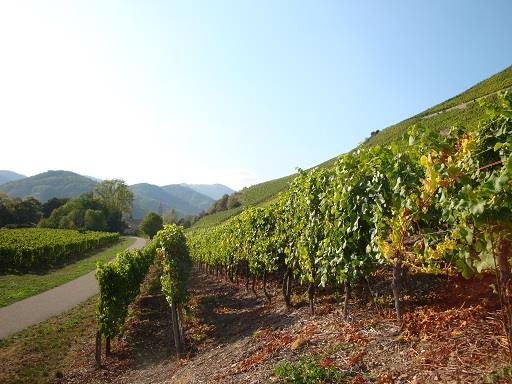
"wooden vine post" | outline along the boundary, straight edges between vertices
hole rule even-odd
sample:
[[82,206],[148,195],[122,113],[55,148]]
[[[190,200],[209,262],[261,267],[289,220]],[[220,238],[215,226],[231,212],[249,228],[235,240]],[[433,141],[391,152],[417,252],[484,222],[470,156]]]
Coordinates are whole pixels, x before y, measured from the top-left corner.
[[272,298],[271,294],[267,291],[266,287],[267,283],[267,272],[266,269],[263,273],[263,291],[270,305],[271,301],[271,297]]
[[185,334],[183,328],[183,306],[182,304],[178,304],[177,309],[178,318],[179,332],[182,349],[186,345],[185,340]]
[[509,348],[509,352],[512,356],[512,278],[511,269],[509,261],[510,254],[512,250],[511,243],[508,239],[502,237],[498,239],[496,247],[496,254],[497,262],[499,295],[503,313],[503,320]]
[[316,287],[314,282],[310,282],[308,288],[308,297],[310,310],[310,314],[313,315],[315,314],[314,306],[314,302],[315,296]]
[[349,281],[347,280],[345,280],[344,285],[344,297],[343,314],[343,318],[346,320],[348,317],[348,302],[350,298],[351,294],[351,286]]
[[111,355],[111,340],[110,336],[107,336],[105,339],[105,356],[108,357]]
[[291,277],[292,271],[288,266],[284,275],[282,283],[282,287],[283,297],[287,308],[291,308]]
[[100,331],[98,330],[96,333],[96,338],[95,353],[95,357],[96,365],[99,369],[101,366],[101,350],[102,336]]
[[392,284],[391,285],[394,298],[395,309],[397,318],[397,320],[401,325],[403,316],[403,306],[400,295],[401,295],[402,277],[402,262],[403,258],[402,253],[398,250],[393,266]]
[[177,357],[180,358],[183,352],[183,348],[182,341],[183,337],[180,331],[181,330],[180,319],[178,314],[177,305],[174,293],[171,288],[170,292],[171,304],[170,302],[171,310],[172,330],[173,334]]

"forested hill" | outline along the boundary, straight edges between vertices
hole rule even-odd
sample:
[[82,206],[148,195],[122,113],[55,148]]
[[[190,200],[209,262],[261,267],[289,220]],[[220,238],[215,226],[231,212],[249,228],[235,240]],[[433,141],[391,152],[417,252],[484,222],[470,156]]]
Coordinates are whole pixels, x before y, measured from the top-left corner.
[[[197,214],[208,209],[213,203],[214,199],[183,184],[175,184],[160,186],[144,183],[129,186],[134,194],[134,201],[132,214],[135,219],[141,219],[147,212],[152,211],[162,214],[171,209],[175,211],[178,217]],[[18,177],[19,180],[11,181],[0,185],[0,191],[12,197],[25,198],[31,196],[43,202],[55,197],[60,198],[69,198],[76,197],[81,194],[93,191],[99,180],[89,176],[84,176],[73,172],[60,170],[56,171],[51,170],[31,177],[25,177],[9,171],[4,172],[11,177]],[[233,191],[220,184],[209,185],[203,184],[200,188],[212,191]]]
[[214,200],[220,199],[223,195],[227,194],[229,195],[236,191],[222,184],[190,184],[182,183],[181,186],[187,187],[197,192],[207,196]]
[[6,170],[0,170],[0,185],[4,184],[8,182],[19,180],[25,178],[26,176],[20,174],[12,171]]
[[91,192],[97,183],[89,178],[72,172],[59,170],[55,171],[51,170],[37,175],[0,185],[0,192],[3,192],[12,197],[19,197],[24,198],[30,196],[34,197],[42,202],[45,202],[54,197],[60,198],[69,197],[75,197],[85,192]]
[[198,212],[205,211],[212,205],[215,199],[205,194],[199,192],[190,187],[185,184],[170,184],[172,185],[161,186],[162,189],[176,198],[183,200],[194,207]]
[[162,187],[155,185],[145,183],[141,183],[130,186],[130,190],[134,193],[134,201],[132,214],[135,219],[139,219],[143,217],[146,212],[152,211],[162,215],[167,211],[173,209],[179,218],[188,215],[194,215],[206,209],[212,204],[214,200],[191,189],[180,185],[170,185]]

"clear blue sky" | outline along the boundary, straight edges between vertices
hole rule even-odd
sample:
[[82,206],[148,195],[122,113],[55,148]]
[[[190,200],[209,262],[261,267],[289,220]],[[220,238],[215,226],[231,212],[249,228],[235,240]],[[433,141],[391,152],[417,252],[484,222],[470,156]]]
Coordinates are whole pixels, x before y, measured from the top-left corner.
[[386,127],[454,95],[512,64],[511,1],[234,1],[45,1],[21,2],[14,0],[0,3],[0,123],[3,137],[0,155],[0,167],[30,175],[50,169],[65,169],[102,178],[122,177],[130,183],[221,182],[234,188],[290,174],[297,167],[308,168],[353,148],[374,130]]

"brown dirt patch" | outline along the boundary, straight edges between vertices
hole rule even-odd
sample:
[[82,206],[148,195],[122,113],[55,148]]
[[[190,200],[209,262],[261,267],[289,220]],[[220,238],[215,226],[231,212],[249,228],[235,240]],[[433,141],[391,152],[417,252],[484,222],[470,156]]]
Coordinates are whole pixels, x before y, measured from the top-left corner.
[[[483,383],[489,373],[507,365],[507,350],[496,297],[491,288],[493,276],[470,280],[422,276],[410,276],[411,283],[407,291],[405,321],[402,334],[393,318],[385,285],[376,277],[371,283],[373,289],[384,297],[379,307],[369,302],[353,299],[350,303],[350,321],[344,321],[332,291],[319,297],[315,316],[309,315],[306,305],[287,311],[275,285],[270,289],[274,297],[272,304],[268,304],[262,296],[256,297],[244,287],[193,271],[191,283],[191,297],[185,329],[189,346],[188,355],[178,362],[172,355],[169,309],[163,296],[154,290],[140,296],[132,308],[133,313],[122,338],[113,342],[113,355],[100,370],[94,368],[94,346],[92,338],[84,341],[76,353],[61,383],[265,383],[277,381],[273,374],[273,368],[278,361],[292,361],[303,355],[318,355],[321,364],[332,366],[349,373],[347,382],[362,383],[429,383],[434,382]],[[364,291],[365,287],[355,287],[355,292]]]

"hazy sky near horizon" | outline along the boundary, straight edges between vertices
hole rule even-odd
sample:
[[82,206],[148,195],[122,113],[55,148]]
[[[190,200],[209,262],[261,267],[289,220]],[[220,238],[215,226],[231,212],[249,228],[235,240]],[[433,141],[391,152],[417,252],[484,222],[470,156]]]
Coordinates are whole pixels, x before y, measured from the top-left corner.
[[384,128],[448,98],[512,64],[512,40],[510,32],[511,1],[378,1],[205,1],[7,1],[0,1],[0,168],[31,175],[51,169],[64,169],[100,178],[124,178],[129,184],[147,182],[161,185],[180,182],[199,183],[223,183],[235,189],[293,173],[296,167],[308,168],[353,148],[374,130]]

